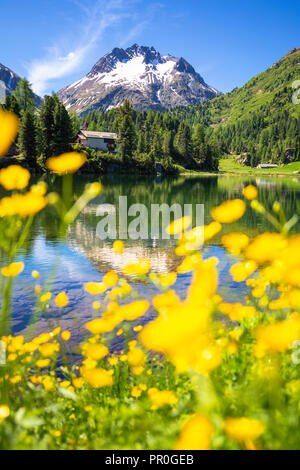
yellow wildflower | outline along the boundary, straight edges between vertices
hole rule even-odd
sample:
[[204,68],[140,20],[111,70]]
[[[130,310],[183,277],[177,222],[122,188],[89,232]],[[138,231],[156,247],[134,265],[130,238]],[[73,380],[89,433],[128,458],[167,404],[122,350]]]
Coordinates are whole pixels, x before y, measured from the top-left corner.
[[172,285],[176,282],[177,278],[177,273],[173,272],[171,272],[169,273],[160,275],[159,279],[161,286],[166,287],[168,287]]
[[250,245],[246,248],[245,253],[245,257],[254,261],[260,265],[272,261],[279,256],[287,245],[287,240],[283,235],[275,233],[265,233],[256,237]]
[[299,339],[300,335],[300,321],[298,317],[290,319],[276,322],[269,325],[261,325],[256,328],[255,335],[257,342],[254,349],[254,356],[258,358],[263,357],[268,352],[282,352],[290,349],[295,341]]
[[17,116],[12,112],[6,111],[0,109],[0,157],[6,155],[17,135],[19,126],[19,120]]
[[[10,414],[10,410],[8,406],[6,405],[0,405],[0,424],[1,424],[3,420],[7,418]],[[0,114],[0,118],[1,120],[1,115]],[[0,127],[1,125],[1,121],[0,122]],[[1,133],[1,128],[0,131]]]
[[101,344],[92,344],[88,343],[83,346],[82,350],[84,355],[87,357],[97,361],[105,357],[109,352],[108,348],[105,345]]
[[44,303],[45,302],[49,301],[51,298],[52,294],[49,292],[45,294],[40,297],[40,301]]
[[144,315],[146,313],[150,306],[149,302],[146,300],[139,300],[141,301],[136,301],[126,305],[121,306],[118,310],[118,312],[125,320],[132,321],[137,319]]
[[55,303],[61,308],[66,307],[64,306],[68,305],[69,301],[68,297],[65,292],[61,292],[61,293],[57,295],[55,299]]
[[243,189],[243,194],[246,199],[251,200],[256,199],[258,192],[257,188],[253,185],[249,185]]
[[90,282],[90,283],[85,284],[84,287],[87,292],[92,295],[95,295],[104,293],[106,289],[105,285],[101,283]]
[[28,170],[18,165],[11,165],[6,168],[0,169],[0,184],[7,190],[21,190],[27,187],[30,178],[30,174]]
[[248,277],[256,271],[257,267],[257,265],[255,261],[249,260],[250,261],[246,261],[238,263],[234,265],[230,268],[230,273],[232,276],[235,282],[241,282],[245,281],[247,277]]
[[185,216],[181,218],[173,221],[167,228],[166,226],[166,233],[170,235],[175,235],[180,234],[186,230],[191,224],[192,221],[190,216]]
[[143,259],[138,262],[139,263],[134,263],[126,265],[122,270],[125,275],[144,275],[148,273],[151,268],[151,263],[148,259]]
[[120,240],[118,240],[113,243],[113,248],[114,252],[119,254],[123,253],[124,249],[124,243]]
[[205,416],[200,414],[196,414],[188,419],[188,420],[183,427],[175,448],[177,450],[210,450],[213,431],[212,425],[209,419]]
[[153,388],[148,390],[148,395],[150,400],[152,404],[152,409],[157,409],[160,407],[167,405],[175,405],[178,401],[178,399],[175,393],[167,390],[163,391],[158,390],[158,389]]
[[239,199],[232,200],[226,201],[219,206],[212,209],[211,214],[214,220],[220,223],[231,223],[240,219],[244,215],[246,208],[245,202]]
[[61,155],[57,157],[52,157],[47,160],[46,165],[49,170],[55,173],[60,175],[77,172],[81,166],[83,166],[86,161],[86,156],[83,154],[75,152],[66,153]]
[[71,334],[70,332],[66,330],[67,331],[63,331],[61,334],[61,338],[65,341],[69,341],[70,337],[71,339]]
[[38,271],[34,270],[31,274],[34,279],[38,279],[40,275]]
[[239,418],[227,418],[224,423],[224,429],[227,435],[233,440],[240,442],[244,442],[249,440],[253,440],[257,438],[264,433],[265,427],[263,423],[257,419],[253,419],[245,417]]
[[99,310],[101,307],[101,303],[98,301],[94,301],[92,305],[92,306],[94,310]]
[[83,378],[74,378],[72,382],[75,388],[77,389],[81,389],[83,387],[84,383],[82,379]]
[[137,398],[141,396],[142,392],[142,391],[139,386],[134,386],[131,390],[131,396]]
[[102,281],[106,288],[110,288],[117,284],[118,280],[118,274],[114,271],[109,271],[109,272],[105,274]]
[[8,266],[3,267],[1,270],[1,274],[6,277],[14,277],[21,273],[24,269],[24,263],[22,262],[16,262],[12,263]]
[[114,381],[112,376],[111,375],[108,370],[102,369],[87,369],[83,368],[81,368],[81,373],[84,378],[89,385],[95,388],[98,388],[106,386],[110,386],[112,385]]
[[49,366],[50,364],[50,359],[41,359],[36,362],[36,366],[40,368],[45,368]]
[[245,249],[249,243],[249,237],[243,233],[233,232],[233,233],[226,235],[225,234],[222,238],[222,242],[226,249],[236,255],[239,255],[241,251]]
[[50,357],[56,352],[59,350],[59,346],[58,344],[50,343],[46,343],[46,344],[41,345],[39,349],[43,357]]

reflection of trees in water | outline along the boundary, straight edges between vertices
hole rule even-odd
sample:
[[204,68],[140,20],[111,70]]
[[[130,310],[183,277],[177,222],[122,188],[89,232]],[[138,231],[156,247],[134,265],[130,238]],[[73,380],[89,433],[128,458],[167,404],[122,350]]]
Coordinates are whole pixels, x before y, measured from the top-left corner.
[[[162,178],[161,181],[150,177],[108,175],[100,179],[104,187],[103,195],[90,203],[87,209],[71,227],[69,233],[69,239],[74,241],[86,251],[93,252],[93,257],[98,263],[100,250],[105,247],[106,251],[103,256],[107,257],[109,243],[103,244],[96,236],[96,227],[100,219],[96,214],[97,205],[105,202],[115,205],[118,209],[119,196],[128,196],[128,206],[138,203],[143,204],[148,208],[149,216],[149,233],[150,231],[150,210],[151,204],[180,204],[183,208],[184,204],[205,204],[205,222],[207,223],[211,220],[210,215],[211,208],[228,199],[241,197],[242,190],[247,184],[254,183],[259,187],[259,200],[270,208],[276,200],[280,200],[285,211],[289,217],[296,213],[300,214],[300,181],[292,179],[239,177],[225,176],[198,176],[171,178]],[[32,230],[32,240],[28,243],[27,251],[31,250],[34,238],[39,234],[43,234],[47,241],[56,241],[58,234],[59,220],[53,208],[48,208],[36,217]],[[270,230],[270,226],[263,217],[248,209],[244,217],[239,221],[224,227],[225,232],[234,231],[242,231],[253,236],[261,231]],[[143,241],[128,241],[128,247],[143,247],[145,254],[157,250],[170,255],[173,250],[172,244],[166,240],[155,241],[157,246],[153,246],[154,241],[150,239]],[[96,179],[90,176],[74,178],[74,193],[75,197],[81,194],[86,184]],[[52,175],[48,181],[49,191],[58,191],[61,185],[61,179]],[[214,239],[214,243],[220,242],[220,236]],[[129,223],[133,218],[128,218]]]

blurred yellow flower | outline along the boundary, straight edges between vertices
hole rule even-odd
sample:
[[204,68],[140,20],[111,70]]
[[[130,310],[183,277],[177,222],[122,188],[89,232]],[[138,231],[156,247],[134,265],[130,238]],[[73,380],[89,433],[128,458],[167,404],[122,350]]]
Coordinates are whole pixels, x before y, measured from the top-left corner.
[[46,302],[50,300],[52,295],[49,291],[48,293],[45,294],[40,297],[40,301],[42,302]]
[[148,390],[148,395],[150,400],[152,404],[152,409],[157,409],[163,406],[168,405],[173,405],[177,404],[178,400],[178,399],[175,393],[167,390],[161,391],[155,388],[152,388]]
[[225,234],[222,238],[222,242],[226,249],[236,255],[239,255],[241,251],[245,249],[249,243],[249,237],[243,233],[233,232],[233,233],[226,235]]
[[111,375],[108,370],[102,369],[85,369],[83,366],[81,369],[81,374],[87,383],[91,386],[95,388],[100,388],[106,386],[110,386],[112,385],[114,381],[112,376]]
[[28,170],[18,165],[11,165],[7,167],[0,170],[0,183],[7,191],[14,190],[21,190],[27,187],[30,179],[30,174]]
[[226,201],[219,206],[212,209],[211,214],[214,220],[220,223],[231,223],[235,221],[240,219],[244,214],[246,209],[246,205],[244,201],[239,199],[232,200]]
[[239,418],[227,418],[224,422],[224,429],[227,435],[233,440],[240,442],[244,442],[249,440],[253,440],[259,437],[265,431],[265,427],[263,423],[257,419],[253,419],[245,417]]
[[17,135],[19,127],[19,119],[14,113],[0,109],[0,157],[6,155]]
[[117,284],[118,280],[118,274],[114,271],[109,271],[109,272],[105,274],[102,280],[102,281],[106,288],[110,288]]
[[179,450],[210,450],[211,446],[211,442],[213,433],[213,427],[209,419],[205,416],[200,414],[196,414],[188,419],[188,420],[183,427],[179,438],[174,449]]
[[287,245],[287,240],[283,235],[276,233],[263,233],[265,234],[258,235],[246,249],[245,252],[245,257],[254,261],[260,265],[265,263],[270,262],[277,258],[282,253],[284,249]]
[[61,293],[57,295],[55,299],[55,303],[61,308],[66,307],[64,306],[68,305],[69,301],[68,297],[65,292],[61,292]]
[[257,327],[254,333],[256,340],[256,344],[253,353],[256,358],[261,358],[268,352],[282,352],[291,348],[294,342],[300,338],[300,319],[296,317],[291,319],[276,322],[269,325],[261,325]]
[[108,349],[105,345],[101,344],[91,344],[87,343],[83,346],[82,350],[83,354],[87,357],[97,361],[103,358],[110,353]]
[[151,268],[151,263],[148,259],[143,259],[138,262],[139,263],[134,263],[126,265],[122,270],[123,274],[128,275],[143,275],[148,273]]
[[131,390],[131,396],[135,398],[137,398],[141,396],[142,392],[142,391],[139,386],[134,386]]
[[0,424],[1,424],[3,420],[7,418],[10,414],[10,410],[8,406],[6,405],[0,405]]
[[50,364],[50,359],[41,359],[36,362],[36,366],[39,368],[45,368],[49,366]]
[[22,217],[26,217],[30,215],[33,215],[42,210],[46,206],[48,202],[46,198],[33,193],[30,191],[24,194],[14,194],[11,196],[0,199],[0,217],[18,215]]
[[69,341],[70,337],[71,339],[71,335],[70,331],[66,330],[61,333],[61,338],[65,341]]
[[47,160],[46,165],[49,170],[57,174],[61,175],[65,174],[74,173],[78,171],[82,167],[86,161],[86,156],[83,154],[75,152],[69,152],[71,153],[66,153],[56,157],[52,157]]
[[101,307],[101,303],[98,301],[94,301],[92,305],[92,306],[94,310],[99,310]]
[[168,287],[172,285],[176,282],[177,278],[177,273],[173,272],[169,272],[171,273],[161,274],[159,278],[159,279],[161,286],[166,287]]
[[115,253],[119,254],[123,253],[124,249],[124,243],[120,240],[116,240],[113,244],[113,249]]
[[122,316],[123,316],[125,320],[132,321],[137,319],[144,315],[146,313],[150,306],[149,302],[146,300],[139,300],[126,305],[121,306],[118,310],[118,313]]
[[166,233],[170,235],[175,235],[180,234],[183,232],[191,225],[192,221],[190,216],[185,216],[181,218],[176,220],[175,220],[170,224],[166,227]]
[[256,271],[257,267],[257,265],[255,261],[249,260],[250,261],[246,261],[238,263],[234,265],[230,268],[230,273],[232,276],[235,282],[241,282],[245,281],[248,277]]
[[101,283],[90,282],[90,283],[85,284],[84,287],[87,292],[92,295],[96,295],[104,293],[106,289],[105,285]]
[[34,270],[31,274],[34,279],[38,279],[40,275],[38,271]]
[[244,188],[243,193],[244,197],[249,200],[252,200],[257,198],[258,192],[257,187],[256,187],[253,185],[248,185],[248,186]]
[[50,343],[46,343],[46,344],[41,345],[39,349],[43,357],[50,357],[56,352],[59,350],[59,346],[58,344]]
[[14,262],[16,263],[12,263],[8,266],[3,267],[1,270],[1,274],[6,277],[14,277],[21,273],[24,269],[24,263],[22,262]]

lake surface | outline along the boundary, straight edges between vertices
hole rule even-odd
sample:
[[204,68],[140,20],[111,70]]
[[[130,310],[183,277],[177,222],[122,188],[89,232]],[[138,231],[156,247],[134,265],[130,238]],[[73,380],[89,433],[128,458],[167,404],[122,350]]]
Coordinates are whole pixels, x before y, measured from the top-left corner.
[[[37,332],[45,331],[59,323],[62,327],[71,330],[73,342],[82,336],[84,323],[93,317],[92,302],[96,299],[84,291],[83,284],[89,282],[99,282],[107,271],[113,269],[120,273],[123,266],[130,262],[135,262],[142,258],[150,258],[153,272],[166,272],[175,269],[179,262],[173,251],[177,241],[153,239],[125,241],[126,249],[122,255],[114,253],[111,240],[101,241],[96,234],[96,227],[101,218],[96,215],[98,204],[108,203],[118,206],[119,196],[128,196],[128,204],[141,203],[150,208],[150,204],[204,204],[205,212],[205,223],[211,222],[210,209],[226,200],[241,196],[243,187],[250,183],[256,184],[259,189],[259,200],[271,207],[275,200],[280,200],[288,216],[300,213],[300,179],[296,178],[241,177],[237,176],[196,176],[159,179],[111,175],[99,179],[104,187],[102,195],[90,203],[69,230],[66,242],[57,237],[58,222],[51,208],[38,215],[32,229],[29,245],[17,255],[25,264],[25,269],[15,282],[12,309],[13,333],[23,333],[34,312],[35,296],[33,292],[34,283],[30,273],[35,269],[41,272],[39,283],[43,286],[51,272],[54,278],[51,290],[54,295],[65,290],[70,300],[69,305],[63,309],[56,308],[52,302],[50,307],[41,317],[37,317]],[[219,270],[219,278],[220,292],[227,300],[242,301],[245,294],[245,285],[235,283],[228,274],[229,268],[237,259],[225,252],[220,242],[221,234],[202,249],[204,257],[216,256],[220,259]],[[273,228],[262,218],[248,209],[245,216],[239,221],[224,228],[223,232],[242,231],[251,236]],[[133,283],[139,295],[149,299],[159,291],[150,283],[137,282]],[[192,277],[187,274],[179,276],[174,288],[182,298]],[[77,177],[74,182],[74,191],[80,195],[85,184],[98,178]],[[49,182],[50,188],[56,190],[61,181],[53,177]],[[150,312],[144,321],[148,321],[154,313]],[[294,231],[299,231],[299,224]]]

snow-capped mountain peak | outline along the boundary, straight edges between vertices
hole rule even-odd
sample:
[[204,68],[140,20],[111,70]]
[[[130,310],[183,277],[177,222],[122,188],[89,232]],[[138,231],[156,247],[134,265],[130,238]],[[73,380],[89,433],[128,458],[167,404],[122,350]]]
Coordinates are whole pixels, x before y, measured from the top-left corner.
[[167,55],[163,56],[152,47],[140,46],[135,44],[125,50],[118,48],[114,49],[99,60],[85,77],[59,91],[58,95],[69,110],[73,110],[79,113],[93,109],[107,109],[121,105],[126,98],[130,100],[136,109],[168,109],[175,106],[183,106],[205,101],[219,94],[214,88],[208,86],[203,79],[185,59]]

